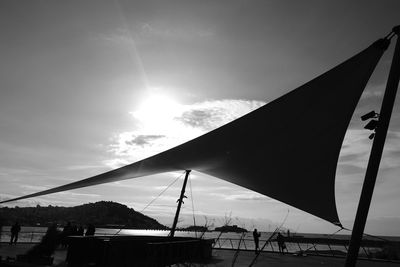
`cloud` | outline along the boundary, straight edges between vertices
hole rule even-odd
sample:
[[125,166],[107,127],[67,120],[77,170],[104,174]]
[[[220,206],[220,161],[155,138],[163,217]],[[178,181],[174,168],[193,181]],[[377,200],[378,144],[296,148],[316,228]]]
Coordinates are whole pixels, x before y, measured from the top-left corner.
[[245,192],[247,193],[229,195],[225,197],[226,200],[245,201],[268,201],[272,200],[272,199],[263,195],[252,192]]
[[[387,216],[373,217],[369,216],[368,219],[366,226],[365,232],[372,235],[389,236],[398,236],[400,235],[400,231],[398,226],[400,225],[400,217],[392,216]],[[342,223],[346,226],[350,226],[353,224],[353,220],[343,220]]]
[[124,45],[131,45],[132,43],[131,33],[125,29],[119,28],[118,28],[111,32],[98,34],[94,39],[97,41],[102,41],[106,43]]
[[184,105],[172,102],[166,99],[158,97],[156,99],[157,103],[148,103],[148,100],[143,106],[129,113],[135,118],[136,125],[136,130],[118,133],[113,137],[109,150],[113,158],[104,162],[108,166],[121,166],[129,162],[133,162],[153,155],[188,141],[225,124],[244,115],[249,112],[266,104],[260,101],[236,100],[222,100],[206,101],[189,105]]
[[163,22],[155,22],[138,23],[129,26],[129,29],[120,27],[114,29],[103,33],[97,34],[91,38],[95,41],[112,45],[123,46],[142,45],[146,45],[152,42],[157,42],[161,39],[169,40],[195,41],[212,38],[215,36],[215,30],[197,25],[194,26],[184,25],[175,26],[167,25]]
[[385,84],[383,83],[380,84],[372,85],[367,86],[367,87],[364,91],[361,97],[362,100],[370,98],[376,98],[381,99],[383,96],[385,88]]
[[341,164],[352,165],[361,168],[365,168],[367,163],[372,143],[368,138],[369,132],[364,130],[353,129],[349,129],[346,134],[340,154],[339,163]]
[[360,167],[349,164],[340,164],[338,168],[339,175],[340,174],[347,175],[360,174],[365,172],[365,168],[360,168]]
[[383,91],[365,91],[362,95],[362,99],[373,98],[375,98],[382,99],[383,95]]
[[399,158],[400,154],[400,132],[394,131],[389,131],[386,140],[385,144],[384,151],[382,158],[381,168],[396,168],[400,167],[400,162]]
[[266,102],[259,101],[237,100],[227,100],[211,101],[207,101],[188,106],[181,116],[175,118],[182,122],[186,125],[191,127],[200,128],[206,131],[212,130],[240,117],[249,112],[263,106]]
[[111,169],[115,169],[129,164],[131,162],[127,160],[119,158],[112,158],[114,159],[105,160],[104,159],[103,164]]
[[[218,187],[220,188],[209,187],[207,193],[208,196],[215,197],[219,199],[221,199],[229,201],[261,201],[275,203],[279,203],[279,201],[253,191],[245,189],[246,190],[235,188],[234,186],[232,187]],[[198,187],[196,187],[196,191],[198,194]],[[205,192],[207,191],[203,191],[203,193]]]
[[[346,134],[346,136],[341,150],[338,167],[338,172],[342,174],[342,175],[359,173],[364,172],[368,162],[373,142],[369,138],[368,140],[369,131],[361,130],[349,129]],[[400,167],[400,161],[398,160],[400,153],[400,132],[394,131],[390,131],[388,132],[380,167],[382,169]]]
[[128,140],[124,142],[128,145],[133,145],[142,146],[148,145],[153,141],[157,139],[165,137],[164,135],[136,135],[138,136],[133,135],[132,138],[132,140]]
[[[362,155],[359,154],[361,153],[352,153],[354,154],[349,154],[341,156],[341,162],[349,162],[358,160]],[[344,148],[348,149],[349,148],[348,144],[347,146],[341,147]]]
[[8,176],[11,175],[25,174],[29,174],[31,172],[28,170],[24,169],[10,168],[4,167],[0,167],[0,175]]
[[73,171],[87,170],[96,169],[100,167],[102,167],[102,165],[96,165],[92,164],[94,165],[74,165],[68,166],[67,165],[66,170]]
[[166,22],[158,21],[160,22],[154,21],[156,22],[150,22],[141,24],[138,28],[139,28],[138,34],[143,38],[157,37],[158,38],[173,39],[190,40],[202,38],[209,38],[215,35],[215,32],[209,28],[200,28],[198,25],[194,26],[187,25],[171,26],[164,23]]
[[97,198],[101,196],[100,194],[86,193],[78,193],[69,191],[65,191],[63,192],[59,192],[58,194],[66,196],[74,197],[78,197],[93,198]]
[[45,186],[33,185],[21,185],[21,189],[22,188],[34,191],[42,191],[47,189],[49,188]]
[[223,110],[219,109],[209,110],[211,109],[207,110],[191,110],[186,112],[179,118],[178,119],[182,121],[184,123],[192,127],[200,127],[206,129],[210,129],[214,128],[214,124],[218,124],[218,116]]

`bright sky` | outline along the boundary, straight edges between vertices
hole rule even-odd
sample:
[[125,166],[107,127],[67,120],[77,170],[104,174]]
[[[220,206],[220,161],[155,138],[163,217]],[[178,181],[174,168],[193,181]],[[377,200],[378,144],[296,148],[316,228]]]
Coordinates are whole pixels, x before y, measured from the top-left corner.
[[[208,1],[103,1],[97,0],[77,1],[22,1],[6,0],[0,2],[0,193],[1,199],[20,196],[82,179],[130,163],[174,146],[226,123],[294,89],[352,56],[391,31],[392,27],[399,24],[400,1],[396,0],[374,1],[241,1],[234,0]],[[209,176],[194,172],[191,176],[192,197],[189,186],[180,226],[192,224],[192,198],[198,224],[204,224],[205,218],[216,226],[223,224],[225,216],[232,216],[232,223],[248,228],[271,229],[281,223],[289,209],[285,226],[293,231],[331,233],[337,229],[329,223],[269,198]],[[381,60],[359,104],[346,137],[337,172],[336,193],[339,216],[346,227],[352,226],[371,143],[359,117],[370,110],[379,111],[394,45],[390,47]],[[369,215],[366,231],[373,234],[400,235],[400,179],[400,109],[397,100]],[[120,202],[140,211],[181,173],[159,175],[75,190],[11,203],[7,206],[56,205],[70,206],[103,200]],[[171,226],[182,178],[143,212]]]

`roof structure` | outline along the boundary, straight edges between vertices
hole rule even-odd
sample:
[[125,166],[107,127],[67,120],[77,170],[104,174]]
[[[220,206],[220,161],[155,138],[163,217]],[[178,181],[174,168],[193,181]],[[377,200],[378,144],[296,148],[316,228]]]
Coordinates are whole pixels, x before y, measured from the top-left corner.
[[36,193],[1,202],[1,203],[89,186],[179,170],[196,170],[244,187],[288,204],[335,224],[340,225],[335,202],[335,176],[338,159],[343,140],[356,105],[376,65],[385,50],[377,42],[358,54],[318,77],[298,88],[254,111],[215,130],[164,152],[126,166],[79,181]]

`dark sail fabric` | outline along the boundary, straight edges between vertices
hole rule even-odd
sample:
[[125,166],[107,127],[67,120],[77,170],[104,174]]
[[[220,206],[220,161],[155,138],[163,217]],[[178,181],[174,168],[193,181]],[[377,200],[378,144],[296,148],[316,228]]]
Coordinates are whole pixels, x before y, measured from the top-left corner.
[[283,202],[333,223],[340,224],[336,208],[334,187],[337,162],[346,130],[359,99],[376,65],[385,50],[376,43],[348,60],[311,81],[254,111],[217,129],[176,147],[148,158],[126,166],[82,180],[51,189],[6,201],[1,203],[99,184],[106,183],[177,170],[195,170],[236,184]]

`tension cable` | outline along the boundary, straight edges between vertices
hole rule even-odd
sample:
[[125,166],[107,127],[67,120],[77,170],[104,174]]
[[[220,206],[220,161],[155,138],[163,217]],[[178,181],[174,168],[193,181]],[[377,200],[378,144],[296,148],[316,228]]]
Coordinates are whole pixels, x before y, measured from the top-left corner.
[[171,183],[160,193],[159,194],[158,196],[154,198],[140,211],[141,213],[145,210],[155,201],[166,191],[179,179],[181,178],[184,173],[183,173],[179,176]]

